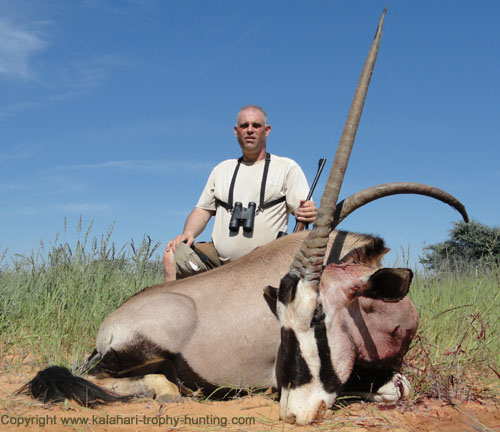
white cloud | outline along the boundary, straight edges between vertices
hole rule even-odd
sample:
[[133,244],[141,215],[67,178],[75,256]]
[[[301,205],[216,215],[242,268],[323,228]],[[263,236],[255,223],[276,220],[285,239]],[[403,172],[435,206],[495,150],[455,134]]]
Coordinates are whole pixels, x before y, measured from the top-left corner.
[[46,101],[52,102],[71,99],[87,93],[95,88],[105,84],[109,77],[111,69],[118,66],[124,66],[128,62],[112,54],[79,61],[66,66],[61,70],[59,84],[61,91],[48,97]]
[[11,212],[11,215],[28,216],[35,216],[40,214],[41,213],[40,209],[35,209],[32,208],[28,209],[22,209],[17,211],[15,210]]
[[48,196],[69,194],[74,195],[88,190],[87,184],[82,180],[75,176],[69,176],[65,174],[58,173],[54,174],[50,168],[45,170],[34,172],[26,171],[17,179],[0,179],[0,192],[17,192],[34,193],[37,195],[43,194]]
[[85,203],[68,203],[66,204],[62,204],[55,207],[57,211],[73,213],[82,213],[91,211],[92,212],[107,212],[111,207],[107,204]]
[[46,214],[52,214],[56,212],[67,214],[68,213],[80,214],[89,212],[100,213],[108,212],[111,208],[110,204],[91,203],[85,202],[78,203],[71,203],[52,205],[53,204],[40,206],[36,205],[26,206],[19,208],[0,208],[0,216],[34,216]]
[[27,185],[23,183],[17,182],[0,182],[0,191],[26,191],[30,189],[31,188]]
[[29,79],[33,77],[33,73],[30,68],[30,61],[32,57],[46,48],[47,43],[33,31],[28,30],[13,24],[5,19],[0,19],[0,76],[19,79]]
[[[84,0],[83,3],[84,6],[91,9],[101,10],[110,13],[123,14],[127,13],[127,8],[122,6],[127,6],[115,1],[109,0]],[[153,10],[155,5],[158,2],[155,0],[126,0],[126,3],[128,3],[135,7],[138,6],[147,10]]]
[[18,160],[30,158],[34,156],[33,152],[24,150],[25,151],[20,151],[13,153],[1,153],[0,151],[0,162],[14,160]]
[[115,56],[110,54],[110,55],[101,56],[75,62],[66,68],[63,78],[65,80],[64,84],[69,88],[75,90],[87,90],[101,85],[108,77],[108,70],[113,67],[120,66],[127,63]]
[[10,115],[30,109],[34,109],[43,107],[43,103],[32,101],[23,101],[19,102],[16,102],[1,108],[0,109],[0,117],[6,117]]
[[105,169],[116,169],[124,171],[130,171],[156,173],[160,173],[162,174],[183,171],[196,172],[209,170],[214,167],[214,162],[184,161],[158,160],[119,160],[117,161],[110,161],[92,164],[86,164],[59,166],[58,170],[82,170]]
[[[113,55],[107,55],[80,61],[55,69],[53,83],[46,83],[53,93],[42,98],[37,101],[23,101],[15,102],[0,108],[0,117],[7,117],[26,110],[35,109],[40,109],[49,104],[76,98],[86,94],[98,87],[104,85],[109,78],[111,68],[127,65],[127,61]],[[0,41],[0,77],[2,74],[2,50]]]

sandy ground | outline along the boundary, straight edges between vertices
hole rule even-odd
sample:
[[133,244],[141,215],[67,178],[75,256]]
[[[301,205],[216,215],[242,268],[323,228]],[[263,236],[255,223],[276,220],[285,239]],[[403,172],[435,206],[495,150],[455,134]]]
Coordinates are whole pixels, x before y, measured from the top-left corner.
[[4,358],[0,374],[0,431],[40,430],[49,431],[67,430],[74,431],[214,431],[322,431],[327,430],[364,432],[365,431],[500,431],[500,407],[493,401],[471,402],[457,402],[455,406],[431,399],[415,402],[403,401],[392,407],[370,403],[353,403],[346,407],[331,411],[326,420],[306,427],[285,424],[279,420],[279,403],[264,395],[255,395],[222,402],[200,402],[186,397],[180,403],[162,405],[151,399],[138,399],[126,404],[115,404],[97,409],[87,409],[70,402],[54,405],[44,405],[27,397],[14,394],[17,389],[34,375],[33,368],[26,365],[11,367]]

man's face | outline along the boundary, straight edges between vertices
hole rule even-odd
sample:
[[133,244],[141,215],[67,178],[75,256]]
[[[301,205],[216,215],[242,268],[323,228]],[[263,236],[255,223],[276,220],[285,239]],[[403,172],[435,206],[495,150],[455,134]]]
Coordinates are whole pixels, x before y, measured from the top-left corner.
[[264,154],[265,156],[266,139],[271,130],[271,126],[265,124],[265,120],[262,112],[257,109],[252,108],[248,108],[239,113],[237,124],[234,128],[234,132],[244,155],[254,157]]

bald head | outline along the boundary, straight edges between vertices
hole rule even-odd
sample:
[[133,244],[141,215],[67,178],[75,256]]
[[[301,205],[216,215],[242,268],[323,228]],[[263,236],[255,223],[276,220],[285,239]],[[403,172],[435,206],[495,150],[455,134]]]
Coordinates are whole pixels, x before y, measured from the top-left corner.
[[249,110],[255,110],[260,112],[263,118],[264,124],[266,127],[267,125],[267,115],[263,108],[259,106],[255,105],[249,105],[242,107],[239,111],[237,115],[237,124],[238,124],[240,117],[240,116],[244,111]]

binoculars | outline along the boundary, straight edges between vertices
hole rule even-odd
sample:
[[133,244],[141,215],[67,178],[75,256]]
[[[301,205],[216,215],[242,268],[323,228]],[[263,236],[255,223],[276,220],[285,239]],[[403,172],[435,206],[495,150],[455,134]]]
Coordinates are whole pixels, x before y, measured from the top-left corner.
[[256,206],[256,202],[249,202],[248,208],[244,208],[241,202],[235,202],[232,215],[229,225],[229,230],[232,232],[238,232],[240,226],[242,226],[245,232],[251,232],[253,231]]

